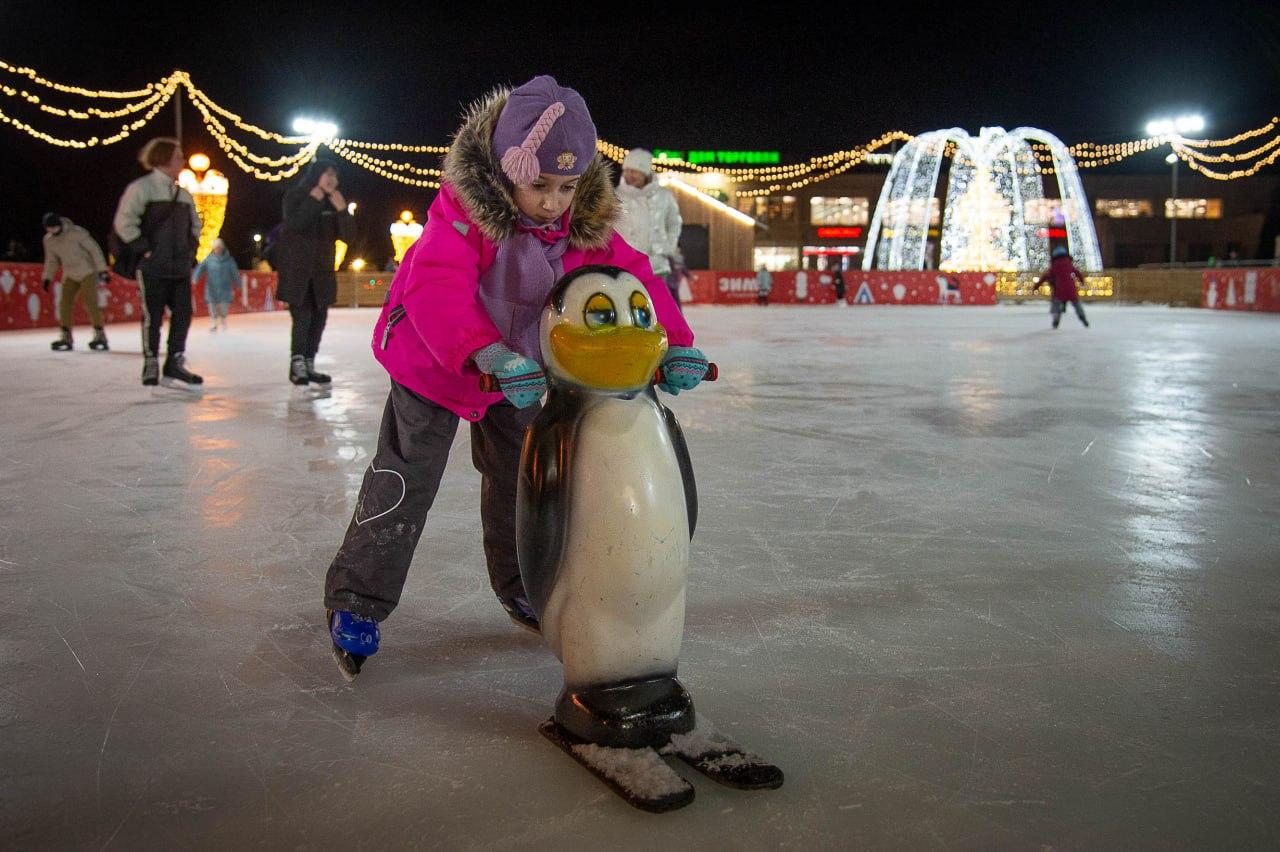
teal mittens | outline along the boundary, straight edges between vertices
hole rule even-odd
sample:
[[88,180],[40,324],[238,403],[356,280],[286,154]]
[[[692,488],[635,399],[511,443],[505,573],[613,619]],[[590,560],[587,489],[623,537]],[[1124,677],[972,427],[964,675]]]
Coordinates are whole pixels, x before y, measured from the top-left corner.
[[698,348],[673,346],[669,349],[661,365],[663,380],[658,387],[672,395],[676,395],[683,390],[690,390],[697,386],[706,376],[709,367],[708,360]]
[[537,403],[548,392],[545,374],[537,362],[530,358],[512,351],[500,342],[482,348],[473,354],[472,359],[481,372],[493,375],[505,397],[517,408],[525,408]]

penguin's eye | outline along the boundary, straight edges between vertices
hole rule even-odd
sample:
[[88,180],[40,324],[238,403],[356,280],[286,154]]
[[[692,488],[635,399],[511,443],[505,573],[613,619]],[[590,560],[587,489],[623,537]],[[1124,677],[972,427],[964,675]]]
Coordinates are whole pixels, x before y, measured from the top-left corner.
[[638,291],[634,291],[630,297],[630,305],[633,321],[635,326],[643,329],[649,328],[652,323],[652,313],[651,308],[645,295]]
[[588,298],[584,311],[584,319],[586,326],[590,329],[598,329],[606,327],[615,326],[617,322],[616,310],[613,301],[607,296],[601,293],[597,293]]

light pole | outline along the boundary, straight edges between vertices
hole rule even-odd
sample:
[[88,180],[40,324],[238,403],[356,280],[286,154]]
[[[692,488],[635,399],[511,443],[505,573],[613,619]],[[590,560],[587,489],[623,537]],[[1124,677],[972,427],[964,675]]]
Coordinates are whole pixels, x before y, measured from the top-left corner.
[[1177,251],[1177,220],[1178,216],[1177,189],[1178,148],[1184,135],[1188,133],[1198,133],[1204,130],[1206,125],[1203,117],[1198,114],[1190,114],[1171,118],[1154,119],[1146,124],[1146,132],[1149,137],[1166,137],[1172,149],[1165,161],[1171,165],[1171,196],[1166,211],[1170,224],[1170,268],[1176,263]]

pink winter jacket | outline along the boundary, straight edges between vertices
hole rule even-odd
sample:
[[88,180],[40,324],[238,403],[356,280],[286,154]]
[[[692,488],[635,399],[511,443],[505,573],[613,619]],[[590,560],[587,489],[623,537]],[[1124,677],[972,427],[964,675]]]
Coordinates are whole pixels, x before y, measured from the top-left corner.
[[[486,237],[467,214],[456,190],[446,181],[430,208],[423,233],[407,253],[392,282],[389,294],[373,333],[372,352],[395,381],[473,422],[483,418],[488,406],[503,400],[502,394],[481,392],[478,371],[468,358],[477,350],[503,339],[479,298],[479,278],[494,260],[498,244]],[[663,281],[654,276],[648,258],[628,245],[615,231],[606,247],[595,249],[570,247],[562,257],[564,273],[588,264],[612,264],[628,270],[644,283],[671,346],[693,346],[693,335]]]

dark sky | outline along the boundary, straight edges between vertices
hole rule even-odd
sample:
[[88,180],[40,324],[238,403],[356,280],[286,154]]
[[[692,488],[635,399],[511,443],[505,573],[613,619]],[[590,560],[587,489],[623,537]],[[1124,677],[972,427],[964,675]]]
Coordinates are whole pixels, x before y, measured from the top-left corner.
[[[770,3],[757,13],[740,6],[694,3],[614,4],[524,3],[520,11],[485,3],[206,4],[197,11],[181,4],[9,2],[0,3],[0,60],[33,67],[49,78],[90,88],[134,88],[181,67],[216,101],[260,126],[286,132],[294,115],[330,114],[352,138],[444,145],[464,105],[499,83],[518,84],[538,73],[550,73],[585,95],[602,137],[624,146],[782,150],[785,162],[850,147],[895,127],[914,133],[946,126],[1036,125],[1067,141],[1136,139],[1149,116],[1195,109],[1206,115],[1211,135],[1226,136],[1263,123],[1280,111],[1280,3],[854,3],[852,10],[830,11],[827,3]],[[84,152],[53,148],[0,123],[0,237],[19,236],[38,254],[40,213],[56,209],[104,236],[123,184],[140,173],[133,158],[151,127],[112,148]],[[259,183],[230,164],[203,131],[193,108],[184,107],[186,148],[205,151],[233,181],[225,235],[237,255],[246,255],[250,235],[276,224],[283,185]],[[422,214],[430,195],[349,167],[342,178],[349,196],[363,203],[361,254],[374,259],[390,253],[385,230],[395,212],[409,205]],[[73,134],[73,122],[47,117],[34,122],[50,132]],[[5,113],[33,118],[14,98],[0,98]],[[156,134],[172,132],[171,108],[152,125]],[[1163,167],[1153,154],[1129,168]]]

